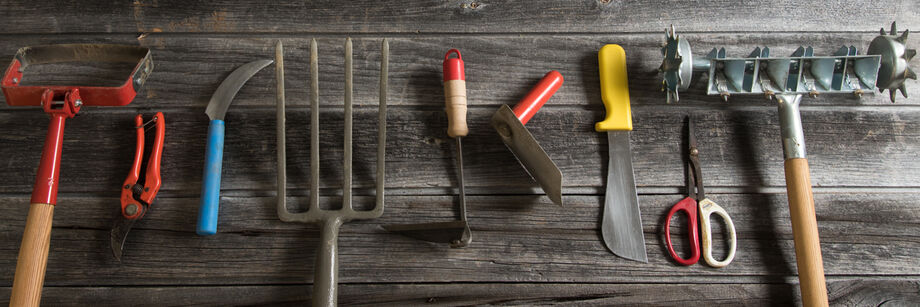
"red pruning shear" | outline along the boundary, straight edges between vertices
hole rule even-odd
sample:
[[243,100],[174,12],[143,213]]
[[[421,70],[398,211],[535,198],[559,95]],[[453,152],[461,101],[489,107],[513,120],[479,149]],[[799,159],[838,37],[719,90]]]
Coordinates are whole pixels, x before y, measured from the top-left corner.
[[[165,120],[162,113],[158,112],[151,120],[145,123],[141,114],[135,117],[135,126],[137,137],[136,150],[133,164],[127,178],[122,186],[121,203],[121,215],[116,222],[111,231],[110,236],[113,254],[119,262],[122,254],[122,248],[127,235],[134,223],[145,215],[156,196],[161,186],[160,167],[164,141],[165,129]],[[145,146],[145,126],[155,123],[155,136],[147,165],[143,185],[138,184]]]
[[[734,225],[726,210],[705,196],[700,164],[698,157],[699,151],[697,146],[692,118],[688,118],[689,158],[688,181],[687,179],[688,196],[673,206],[668,214],[666,223],[664,227],[667,247],[671,257],[682,265],[688,266],[698,262],[701,248],[699,237],[700,230],[702,230],[702,245],[703,257],[708,265],[718,268],[725,267],[733,260],[736,249],[736,235]],[[691,254],[689,258],[681,258],[675,251],[671,242],[670,229],[671,218],[679,211],[687,213],[691,248]],[[729,247],[727,256],[721,261],[715,260],[712,255],[711,214],[717,214],[724,220],[729,232]],[[699,212],[699,225],[698,227],[697,212]]]

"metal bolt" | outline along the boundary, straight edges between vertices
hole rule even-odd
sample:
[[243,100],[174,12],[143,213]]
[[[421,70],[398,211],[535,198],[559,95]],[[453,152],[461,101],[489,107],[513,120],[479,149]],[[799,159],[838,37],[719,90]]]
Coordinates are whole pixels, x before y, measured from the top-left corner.
[[690,154],[693,156],[698,156],[698,154],[699,152],[697,148],[693,147],[692,149],[691,147]]
[[814,98],[818,97],[819,94],[820,93],[815,90],[813,90],[809,92],[809,96],[812,98]]
[[765,90],[764,93],[766,99],[771,100],[774,98],[775,94],[774,92],[770,90]]
[[76,107],[81,107],[83,103],[81,99],[77,99],[74,103]]
[[16,82],[17,84],[19,80],[17,79],[19,78],[12,78],[12,82],[15,84]]
[[130,185],[126,185],[125,184],[124,189],[130,189]]
[[125,213],[130,216],[136,215],[138,211],[138,207],[137,204],[132,204],[134,203],[127,205],[125,208]]

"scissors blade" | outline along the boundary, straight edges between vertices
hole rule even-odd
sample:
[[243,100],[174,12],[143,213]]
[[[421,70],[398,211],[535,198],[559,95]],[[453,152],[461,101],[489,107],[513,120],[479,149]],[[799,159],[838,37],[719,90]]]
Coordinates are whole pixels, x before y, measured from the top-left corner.
[[691,150],[691,156],[691,157],[695,155],[692,153],[692,149],[697,148],[697,141],[695,135],[695,127],[694,123],[693,118],[692,116],[688,116],[688,134],[689,146]]
[[688,182],[689,196],[698,200],[706,199],[701,175],[701,168],[699,160],[699,149],[697,146],[697,140],[695,136],[695,125],[692,116],[688,116],[689,163],[690,172]]

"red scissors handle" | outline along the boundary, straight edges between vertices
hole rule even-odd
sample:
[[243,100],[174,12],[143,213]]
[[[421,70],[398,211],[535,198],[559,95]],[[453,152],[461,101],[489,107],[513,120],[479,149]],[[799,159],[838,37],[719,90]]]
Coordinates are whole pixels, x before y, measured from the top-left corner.
[[[664,227],[665,231],[666,244],[671,257],[680,264],[687,266],[697,263],[700,257],[700,246],[698,224],[697,204],[696,200],[690,197],[686,197],[672,207],[667,216],[667,219]],[[690,247],[691,253],[689,258],[681,258],[674,249],[672,244],[670,232],[670,225],[672,218],[680,211],[684,211],[688,217],[688,223],[690,242]]]

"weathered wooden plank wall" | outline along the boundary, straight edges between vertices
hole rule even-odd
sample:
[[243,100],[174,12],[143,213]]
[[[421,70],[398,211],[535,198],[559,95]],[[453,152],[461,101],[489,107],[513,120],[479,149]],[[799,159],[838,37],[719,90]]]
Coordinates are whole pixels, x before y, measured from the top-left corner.
[[[740,56],[757,46],[768,46],[777,54],[789,53],[800,45],[812,45],[823,55],[844,44],[865,48],[879,28],[897,20],[900,29],[920,29],[920,8],[912,1],[795,2],[673,1],[650,3],[635,1],[403,1],[395,4],[361,0],[275,3],[146,1],[116,3],[22,2],[0,4],[0,59],[10,59],[18,47],[39,44],[89,42],[138,44],[152,48],[156,68],[136,101],[125,108],[87,108],[67,125],[59,199],[43,298],[44,305],[301,305],[309,298],[318,233],[314,227],[279,222],[275,212],[274,79],[270,69],[260,73],[241,90],[227,116],[220,234],[205,239],[194,234],[207,118],[203,111],[213,90],[234,67],[251,60],[272,57],[274,41],[285,42],[288,109],[288,169],[290,201],[303,205],[308,181],[308,41],[315,36],[320,44],[321,150],[323,203],[336,205],[341,178],[342,38],[355,37],[356,132],[355,184],[360,206],[372,201],[379,39],[391,38],[386,214],[380,219],[346,224],[340,239],[342,303],[358,305],[576,304],[751,305],[788,305],[797,302],[798,292],[776,114],[770,102],[758,97],[733,99],[729,104],[704,95],[699,82],[674,105],[665,104],[657,69],[666,25],[675,24],[699,53],[718,46]],[[920,160],[920,99],[911,97],[892,105],[884,94],[865,97],[827,96],[807,100],[803,116],[831,301],[836,305],[920,304],[920,264],[913,255],[920,252]],[[605,43],[621,43],[627,50],[635,126],[632,147],[650,264],[640,264],[615,257],[604,248],[599,231],[607,152],[606,139],[592,128],[602,116],[595,52]],[[707,192],[730,212],[738,228],[739,252],[728,268],[679,267],[667,257],[660,232],[667,209],[682,197],[681,119],[690,113],[697,119]],[[0,303],[7,301],[47,118],[37,108],[13,108],[0,103],[0,275]],[[452,149],[445,132],[439,61],[448,48],[461,48],[467,65],[471,132],[464,145],[473,245],[458,251],[389,234],[379,224],[452,220],[455,178]],[[528,126],[563,171],[566,208],[555,207],[523,172],[486,123],[500,104],[513,104],[550,68],[565,75],[565,84]],[[168,126],[161,193],[150,212],[129,235],[123,263],[113,261],[107,234],[117,210],[119,187],[132,160],[132,114],[165,111]],[[64,66],[39,77],[61,83],[79,77],[78,68]],[[920,83],[910,82],[907,90],[917,94]]]

